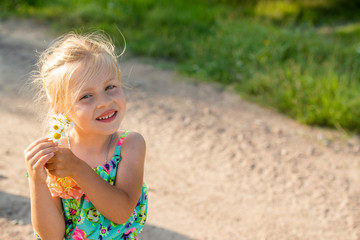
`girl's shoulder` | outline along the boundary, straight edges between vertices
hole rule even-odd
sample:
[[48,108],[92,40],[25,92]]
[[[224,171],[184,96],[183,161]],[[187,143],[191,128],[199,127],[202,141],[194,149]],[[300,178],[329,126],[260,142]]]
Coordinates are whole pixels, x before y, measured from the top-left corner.
[[132,188],[136,189],[142,185],[143,179],[144,170],[145,162],[146,148],[145,141],[142,135],[136,132],[129,132],[124,139],[120,152],[119,164],[117,170],[115,184],[116,187],[123,189],[127,189],[127,191],[132,192]]
[[144,138],[140,133],[132,131],[118,131],[118,145],[122,145],[122,149],[129,148],[135,149],[144,148],[146,147],[145,139]]
[[127,130],[125,131],[121,130],[123,131],[118,131],[117,135],[119,136],[117,140],[124,139],[124,144],[127,143],[131,142],[140,143],[145,143],[145,139],[144,138],[140,133],[133,131]]

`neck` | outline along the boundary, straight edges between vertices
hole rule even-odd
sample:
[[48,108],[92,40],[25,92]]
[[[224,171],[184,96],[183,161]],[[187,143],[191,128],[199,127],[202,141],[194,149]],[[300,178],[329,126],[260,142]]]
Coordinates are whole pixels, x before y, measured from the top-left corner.
[[90,155],[94,156],[98,155],[102,155],[105,156],[104,154],[109,150],[111,142],[112,137],[113,138],[116,133],[114,133],[110,135],[88,134],[82,134],[78,131],[74,130],[69,134],[71,149],[74,151],[81,153],[81,152],[85,152]]

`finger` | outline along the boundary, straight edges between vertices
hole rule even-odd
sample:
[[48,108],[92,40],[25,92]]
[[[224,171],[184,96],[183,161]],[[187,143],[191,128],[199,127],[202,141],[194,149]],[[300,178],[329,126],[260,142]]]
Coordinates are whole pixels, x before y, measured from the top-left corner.
[[[48,160],[46,164],[50,164],[54,163],[54,161],[52,157],[50,160]],[[54,153],[54,157],[56,154],[57,153]]]
[[56,173],[56,170],[48,170],[48,172],[52,175],[56,177],[58,177]]
[[30,159],[35,155],[36,155],[36,153],[45,148],[51,147],[55,147],[56,146],[53,142],[49,141],[42,141],[44,142],[40,142],[36,145],[31,148],[31,150],[25,151],[25,158]]
[[51,152],[47,154],[42,156],[43,157],[38,158],[40,159],[35,163],[33,168],[36,169],[36,168],[43,167],[49,159],[53,157],[55,155],[53,154],[55,153]]
[[49,147],[51,148],[46,148],[41,150],[34,155],[33,158],[34,160],[32,161],[38,161],[41,157],[50,153],[53,153],[53,157],[55,154],[56,151],[57,153],[58,149],[57,147]]
[[36,146],[29,152],[25,155],[25,158],[29,160],[29,159],[33,158],[38,154],[41,152],[46,153],[48,153],[50,151],[54,152],[58,151],[58,148],[56,144],[50,141],[51,142],[46,142],[40,143]]
[[52,153],[51,157],[52,157],[56,154],[53,152],[57,150],[49,148],[47,149],[42,150],[35,154],[36,155],[31,158],[32,159],[27,160],[27,164],[30,168],[34,168],[34,167],[37,163],[42,157],[50,154],[51,153]]
[[49,170],[52,170],[57,169],[62,166],[62,164],[55,161],[53,161],[55,154],[54,155],[54,156],[48,160],[44,166]]
[[49,142],[53,142],[54,141],[47,139],[49,138],[43,138],[39,139],[33,142],[26,148],[24,152],[28,152],[30,151],[36,146],[41,143]]
[[50,171],[51,171],[56,169],[56,165],[52,163],[48,163],[52,160],[50,160],[45,164],[45,168],[49,170]]
[[66,173],[65,175],[63,171],[58,169],[53,169],[55,170],[48,170],[49,173],[54,176],[60,178],[67,177]]

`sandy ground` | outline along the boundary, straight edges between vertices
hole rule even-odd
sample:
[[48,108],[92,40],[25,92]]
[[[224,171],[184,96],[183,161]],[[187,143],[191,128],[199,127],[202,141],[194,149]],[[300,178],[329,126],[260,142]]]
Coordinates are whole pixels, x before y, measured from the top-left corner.
[[[149,65],[140,60],[124,56],[120,61],[125,83],[132,86],[127,89],[128,109],[123,128],[138,131],[144,135],[148,146],[145,177],[150,189],[150,201],[148,222],[141,238],[148,240],[228,239],[251,240],[293,240],[297,239],[355,240],[360,239],[360,145],[358,137],[346,137],[343,133],[304,126],[279,114],[243,100],[230,91],[181,77],[173,72]],[[32,93],[25,84],[36,58],[35,50],[43,50],[53,37],[47,27],[29,21],[10,20],[0,22],[0,159],[0,240],[33,240],[30,219],[29,194],[22,151],[30,142],[41,136],[41,128],[32,99]]]

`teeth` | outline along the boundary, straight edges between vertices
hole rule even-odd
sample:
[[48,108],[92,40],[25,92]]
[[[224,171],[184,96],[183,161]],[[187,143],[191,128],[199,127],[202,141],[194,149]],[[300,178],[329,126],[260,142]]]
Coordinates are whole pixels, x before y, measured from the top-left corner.
[[115,112],[114,112],[109,115],[102,117],[96,119],[100,120],[104,120],[109,118],[113,116],[114,116]]

